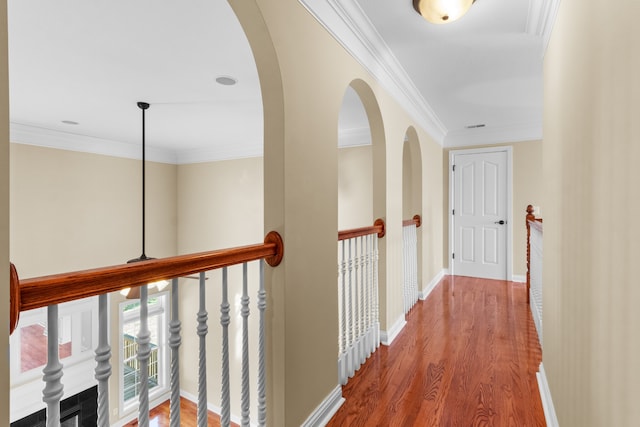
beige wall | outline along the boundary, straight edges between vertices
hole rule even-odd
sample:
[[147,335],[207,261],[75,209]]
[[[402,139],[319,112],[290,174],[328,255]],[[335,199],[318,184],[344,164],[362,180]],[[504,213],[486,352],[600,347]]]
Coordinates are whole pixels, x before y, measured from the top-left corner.
[[640,223],[636,218],[640,203],[637,184],[640,180],[640,169],[636,166],[640,155],[640,86],[637,79],[640,74],[640,27],[636,24],[640,11],[640,3],[629,1],[617,2],[614,15],[601,19],[611,8],[611,2],[600,0],[589,1],[563,0],[545,58],[544,83],[544,196],[543,200],[544,234],[544,308],[543,312],[544,338],[543,360],[560,426],[636,426],[640,417],[640,364],[637,359],[640,352],[640,290],[634,266],[640,256]]
[[338,149],[338,229],[342,230],[373,225],[373,200],[372,145],[343,148]]
[[8,332],[9,306],[6,302],[9,301],[9,264],[10,260],[9,243],[9,226],[10,222],[9,205],[9,183],[10,179],[9,144],[9,106],[7,32],[6,2],[2,2],[0,9],[0,28],[5,30],[0,32],[0,175],[0,300],[6,303],[0,304],[0,317],[3,321],[0,326],[0,425],[9,425],[9,386],[10,382],[9,367],[9,337]]
[[[263,226],[263,158],[249,158],[178,166],[178,251],[182,254],[260,243],[264,239]],[[180,351],[181,388],[197,397],[198,383],[198,360],[199,338],[196,333],[199,299],[198,280],[180,280],[180,316],[182,324],[182,345]],[[207,338],[207,400],[220,408],[221,329],[219,324],[221,297],[221,273],[217,272],[208,272],[206,307],[209,314],[209,326]],[[240,267],[231,267],[229,271],[229,294],[231,323],[229,328],[232,407],[232,413],[240,417],[241,355],[242,322],[239,301],[242,296],[242,279]],[[257,348],[258,313],[256,305],[256,297],[258,290],[258,263],[251,263],[249,267],[250,325],[250,348]],[[251,381],[252,409],[257,407],[257,382]],[[252,379],[257,378],[257,360],[253,358],[250,368]]]
[[[544,219],[544,209],[542,205],[543,191],[542,156],[542,141],[528,141],[509,144],[502,144],[474,147],[479,148],[508,145],[512,147],[513,169],[513,201],[512,205],[513,219],[513,275],[526,276],[526,228],[525,224],[526,208],[529,204],[540,207],[541,215]],[[446,268],[448,268],[450,256],[449,245],[449,182],[450,173],[449,168],[449,152],[457,148],[444,149],[443,158],[443,179],[444,183],[443,194],[443,216],[445,225],[443,229],[443,257]]]

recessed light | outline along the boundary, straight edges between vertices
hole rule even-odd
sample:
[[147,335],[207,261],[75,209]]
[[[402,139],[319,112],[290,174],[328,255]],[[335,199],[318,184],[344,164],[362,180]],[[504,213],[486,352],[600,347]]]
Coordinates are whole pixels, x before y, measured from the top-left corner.
[[67,120],[62,120],[62,123],[69,125],[78,125],[79,123],[75,121]]
[[219,76],[216,78],[216,82],[222,85],[229,86],[231,86],[237,84],[237,79],[234,78],[229,76]]

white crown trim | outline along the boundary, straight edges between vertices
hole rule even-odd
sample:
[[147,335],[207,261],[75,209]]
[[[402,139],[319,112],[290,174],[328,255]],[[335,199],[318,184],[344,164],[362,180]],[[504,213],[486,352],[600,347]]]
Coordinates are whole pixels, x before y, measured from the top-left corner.
[[550,38],[557,14],[560,2],[560,0],[531,0],[529,6],[529,10],[526,28],[526,32],[531,35],[541,37],[542,41],[542,57],[544,57]]
[[377,80],[420,126],[428,132],[433,139],[442,145],[447,130],[429,104],[422,96],[397,59],[357,2],[353,0],[298,0],[334,38]]
[[[11,122],[10,127],[10,142],[80,152],[133,159],[141,159],[141,145],[110,140],[48,129]],[[146,156],[147,160],[156,162],[174,164],[176,163],[176,155],[174,151],[154,147],[146,146]]]

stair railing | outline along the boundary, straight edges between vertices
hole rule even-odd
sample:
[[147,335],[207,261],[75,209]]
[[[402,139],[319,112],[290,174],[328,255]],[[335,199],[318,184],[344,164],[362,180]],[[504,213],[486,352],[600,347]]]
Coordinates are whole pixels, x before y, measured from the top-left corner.
[[404,314],[408,314],[411,309],[417,302],[419,298],[418,279],[418,246],[417,229],[421,224],[421,219],[420,215],[414,215],[413,219],[403,220],[403,270],[404,274],[403,283]]
[[359,368],[369,355],[373,353],[380,343],[379,303],[378,294],[378,239],[385,236],[385,222],[381,219],[377,219],[372,226],[340,231],[338,235],[338,264],[339,338],[338,369],[339,380],[342,385],[346,384],[348,380]]
[[527,274],[526,278],[527,292],[527,301],[530,305],[534,321],[541,344],[542,342],[542,315],[543,303],[542,299],[543,295],[542,282],[543,260],[543,222],[542,218],[537,218],[534,214],[534,209],[532,205],[528,205],[526,218],[527,238]]
[[130,288],[140,287],[140,329],[137,339],[138,348],[137,357],[140,366],[141,386],[138,421],[140,426],[149,427],[148,365],[152,350],[150,345],[146,313],[148,293],[147,284],[163,280],[172,280],[171,320],[169,324],[171,357],[170,385],[171,389],[170,422],[171,427],[180,425],[180,397],[178,352],[181,340],[181,328],[178,316],[178,278],[199,274],[200,294],[200,309],[197,314],[198,323],[197,332],[200,337],[198,403],[197,426],[207,426],[206,371],[205,337],[207,332],[207,314],[205,306],[205,272],[222,268],[222,300],[220,322],[222,326],[222,383],[221,426],[230,426],[229,344],[228,329],[230,321],[229,311],[227,267],[241,264],[243,268],[242,325],[243,334],[241,402],[242,412],[241,426],[249,426],[249,358],[247,318],[249,314],[249,297],[247,293],[247,263],[254,261],[260,262],[260,273],[257,306],[259,312],[258,365],[258,405],[257,424],[263,427],[266,423],[265,319],[266,295],[264,284],[264,261],[274,268],[281,262],[284,251],[283,241],[277,232],[271,231],[265,238],[264,243],[242,247],[143,261],[134,263],[20,280],[15,266],[11,263],[10,274],[10,333],[16,329],[21,312],[47,306],[48,361],[43,371],[44,388],[43,399],[47,405],[47,427],[60,427],[60,401],[63,395],[63,367],[58,357],[58,304],[98,295],[98,345],[95,351],[96,368],[95,377],[98,382],[98,426],[105,427],[109,425],[108,381],[111,374],[111,350],[107,334],[109,323],[107,304],[108,293]]

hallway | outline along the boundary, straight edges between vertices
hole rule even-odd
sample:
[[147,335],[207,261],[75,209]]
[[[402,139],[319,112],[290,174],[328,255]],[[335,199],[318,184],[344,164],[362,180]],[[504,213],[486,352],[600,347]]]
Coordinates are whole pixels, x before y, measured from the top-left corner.
[[406,325],[390,347],[382,346],[372,355],[342,390],[346,400],[327,426],[545,426],[545,420],[535,375],[541,359],[541,352],[532,318],[526,300],[526,289],[524,285],[510,282],[451,276],[445,276],[425,301],[419,301],[408,315]]

